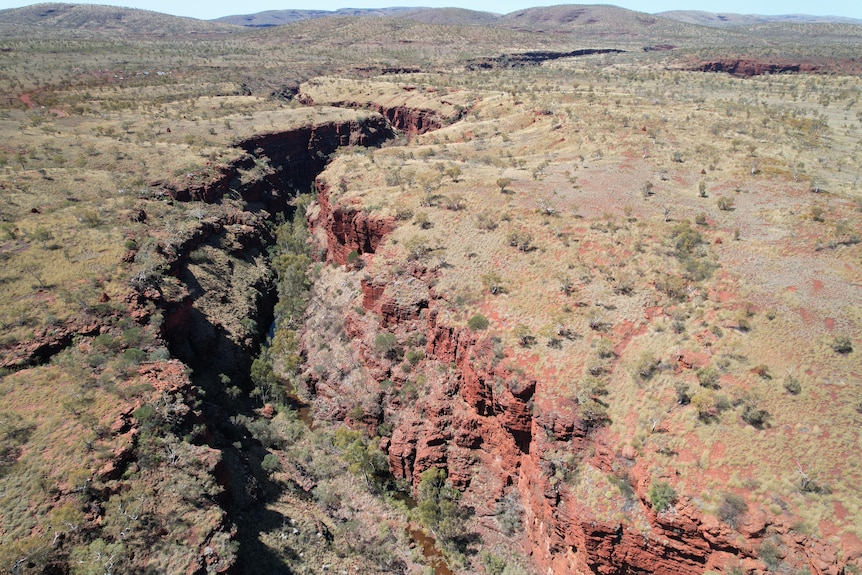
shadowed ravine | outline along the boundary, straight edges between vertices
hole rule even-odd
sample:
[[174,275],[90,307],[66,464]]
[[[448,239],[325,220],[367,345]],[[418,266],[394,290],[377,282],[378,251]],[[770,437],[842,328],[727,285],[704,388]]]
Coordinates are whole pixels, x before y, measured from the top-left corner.
[[[211,395],[220,394],[225,376],[249,390],[249,368],[263,341],[246,339],[241,343],[222,326],[223,320],[216,315],[225,312],[206,303],[219,295],[240,289],[251,296],[245,317],[252,317],[257,325],[271,325],[278,299],[271,281],[262,276],[248,284],[248,278],[226,273],[217,285],[207,284],[199,268],[190,266],[192,253],[204,245],[221,251],[227,249],[224,228],[216,225],[211,231],[197,236],[185,246],[173,266],[173,272],[187,287],[190,296],[169,306],[166,315],[166,334],[172,354],[191,367],[193,382]],[[342,146],[377,146],[394,136],[397,130],[415,133],[439,126],[439,122],[429,120],[426,113],[412,113],[404,108],[396,111],[380,109],[381,116],[373,115],[364,121],[317,125],[251,138],[238,145],[252,154],[254,161],[264,161],[273,168],[272,175],[241,190],[242,197],[252,205],[261,205],[272,217],[280,213],[292,218],[291,200],[309,188],[314,180],[325,168],[330,155]],[[248,508],[249,499],[235,488],[258,478],[270,499],[274,490],[284,489],[263,479],[259,470],[246,468],[255,458],[238,451],[227,442],[215,440],[210,445],[222,451],[233,476],[226,480],[230,500],[226,506],[228,519],[238,527],[238,564],[243,572],[254,572],[257,565],[278,563],[279,559],[257,540],[259,531],[287,520],[270,515],[276,512],[263,509],[261,501]],[[235,170],[245,167],[237,164],[218,180],[204,188],[173,191],[172,196],[181,201],[218,202],[229,191]],[[433,538],[418,527],[412,526],[405,531],[437,575],[452,575]],[[253,411],[236,403],[235,413],[225,413],[224,408],[204,402],[204,415],[218,437],[247,432],[233,430],[224,418],[256,417]],[[252,242],[237,256],[250,263],[263,255],[275,238],[261,226]],[[311,405],[288,393],[287,402],[295,405],[298,418],[312,431],[315,427]],[[272,338],[272,328],[263,337]]]

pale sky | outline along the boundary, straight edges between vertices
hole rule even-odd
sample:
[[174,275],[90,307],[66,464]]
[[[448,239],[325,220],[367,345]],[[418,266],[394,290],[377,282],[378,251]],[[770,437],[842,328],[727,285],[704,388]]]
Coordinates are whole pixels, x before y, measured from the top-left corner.
[[[361,8],[374,8],[402,6],[450,7],[456,4],[449,0],[245,0],[241,3],[234,0],[99,0],[75,3],[106,4],[138,8],[182,16],[209,19],[238,14],[251,14],[267,10],[304,9],[334,10],[342,7]],[[652,13],[669,10],[692,9],[722,13],[758,14],[765,15],[794,14],[829,15],[862,19],[862,3],[857,0],[779,0],[619,0],[603,2],[638,11]],[[479,0],[466,0],[458,3],[456,7],[500,13],[507,13],[529,7],[569,3],[574,4],[587,2],[545,2],[533,0],[498,0],[494,2]],[[0,9],[19,7],[36,3],[28,0],[0,0]]]

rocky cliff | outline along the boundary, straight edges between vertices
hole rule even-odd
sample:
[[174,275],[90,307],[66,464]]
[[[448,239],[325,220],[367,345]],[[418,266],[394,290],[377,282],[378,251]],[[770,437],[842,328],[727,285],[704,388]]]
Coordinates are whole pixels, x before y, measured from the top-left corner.
[[[332,153],[343,146],[377,146],[393,136],[392,127],[384,116],[372,115],[363,120],[308,125],[282,132],[277,131],[256,135],[236,143],[236,147],[245,151],[247,155],[238,161],[216,169],[210,177],[181,188],[171,186],[166,190],[176,199],[182,201],[196,200],[211,203],[221,199],[230,189],[239,192],[246,201],[264,203],[271,211],[285,210],[287,201],[298,192],[308,191],[316,175],[323,169]],[[240,178],[242,171],[252,170],[256,166],[263,166],[260,177],[243,183]],[[156,185],[166,185],[160,182]]]
[[[385,422],[394,428],[384,443],[393,475],[417,485],[422,472],[433,466],[446,468],[450,479],[486,519],[512,503],[511,493],[523,508],[522,523],[526,547],[541,572],[618,574],[629,573],[689,574],[738,569],[745,573],[765,574],[779,562],[813,573],[836,575],[844,573],[845,560],[833,545],[802,535],[790,521],[760,508],[741,509],[738,517],[719,518],[702,510],[694,500],[680,496],[662,510],[654,509],[649,492],[654,481],[654,453],[614,452],[612,437],[575,402],[545,387],[541,372],[516,366],[493,335],[448,322],[446,303],[435,290],[435,271],[415,262],[382,279],[365,270],[354,309],[347,314],[346,330],[355,343],[368,374],[367,389],[374,390],[379,405],[366,411],[365,422],[373,427]],[[325,183],[320,184],[320,213],[309,222],[326,241],[330,261],[347,264],[346,254],[356,250],[368,264],[394,222],[358,212],[353,206],[333,205]],[[419,344],[423,357],[412,373],[405,372],[400,356],[379,347],[378,333],[393,334],[402,353]],[[322,405],[350,394],[337,378],[315,382]],[[339,414],[337,409],[323,409],[322,413]],[[595,497],[602,488],[612,495]],[[412,387],[421,380],[419,393]],[[769,555],[780,548],[779,558]],[[493,539],[493,530],[482,533]]]
[[796,60],[781,56],[770,59],[758,58],[730,58],[697,62],[686,68],[690,70],[706,72],[726,73],[741,78],[747,78],[762,75],[787,74],[855,74],[859,72],[860,67],[858,62],[852,59],[825,59],[809,58]]

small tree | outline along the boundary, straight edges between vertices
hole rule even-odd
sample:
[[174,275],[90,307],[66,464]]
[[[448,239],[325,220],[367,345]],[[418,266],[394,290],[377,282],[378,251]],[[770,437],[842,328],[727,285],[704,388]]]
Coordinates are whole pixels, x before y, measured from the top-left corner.
[[496,180],[496,184],[500,189],[501,193],[505,193],[507,188],[511,183],[511,179],[502,177]]
[[667,509],[676,501],[677,495],[675,491],[671,485],[664,481],[656,481],[650,487],[648,493],[650,503],[654,510],[659,513]]
[[463,526],[464,514],[458,504],[461,495],[447,480],[447,474],[445,470],[437,467],[429,469],[422,473],[418,489],[417,502],[417,510],[419,519],[422,524],[433,532],[444,547],[451,547],[453,540],[463,532]]
[[371,442],[366,441],[361,432],[345,428],[341,428],[336,431],[334,444],[341,452],[343,457],[348,463],[348,470],[355,474],[363,477],[367,487],[375,489],[382,487],[386,483],[388,472],[388,461],[385,455]]
[[250,376],[255,388],[252,391],[252,396],[256,397],[264,404],[274,401],[280,401],[282,392],[281,388],[280,381],[272,366],[268,348],[263,348],[259,356],[253,361],[250,372]]

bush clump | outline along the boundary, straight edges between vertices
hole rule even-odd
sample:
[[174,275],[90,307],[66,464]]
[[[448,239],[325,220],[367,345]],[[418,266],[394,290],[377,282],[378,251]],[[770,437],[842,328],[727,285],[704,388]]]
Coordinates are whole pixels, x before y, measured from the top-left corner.
[[280,461],[277,456],[271,453],[267,453],[264,457],[261,463],[261,468],[269,474],[280,471],[282,468]]
[[653,509],[657,512],[662,512],[671,506],[677,500],[677,494],[671,485],[664,481],[658,481],[651,485],[648,492],[648,496]]
[[784,379],[783,386],[787,392],[793,395],[797,395],[802,392],[802,387],[800,382],[795,376],[789,375]]
[[737,527],[740,523],[741,518],[748,512],[748,506],[743,496],[728,492],[723,494],[717,510],[717,514],[720,519],[732,527]]
[[479,331],[487,329],[489,321],[486,317],[481,314],[476,314],[469,319],[468,324],[469,328],[475,331]]
[[853,351],[852,342],[849,337],[845,336],[837,336],[831,345],[831,347],[836,353],[843,354],[847,354]]

